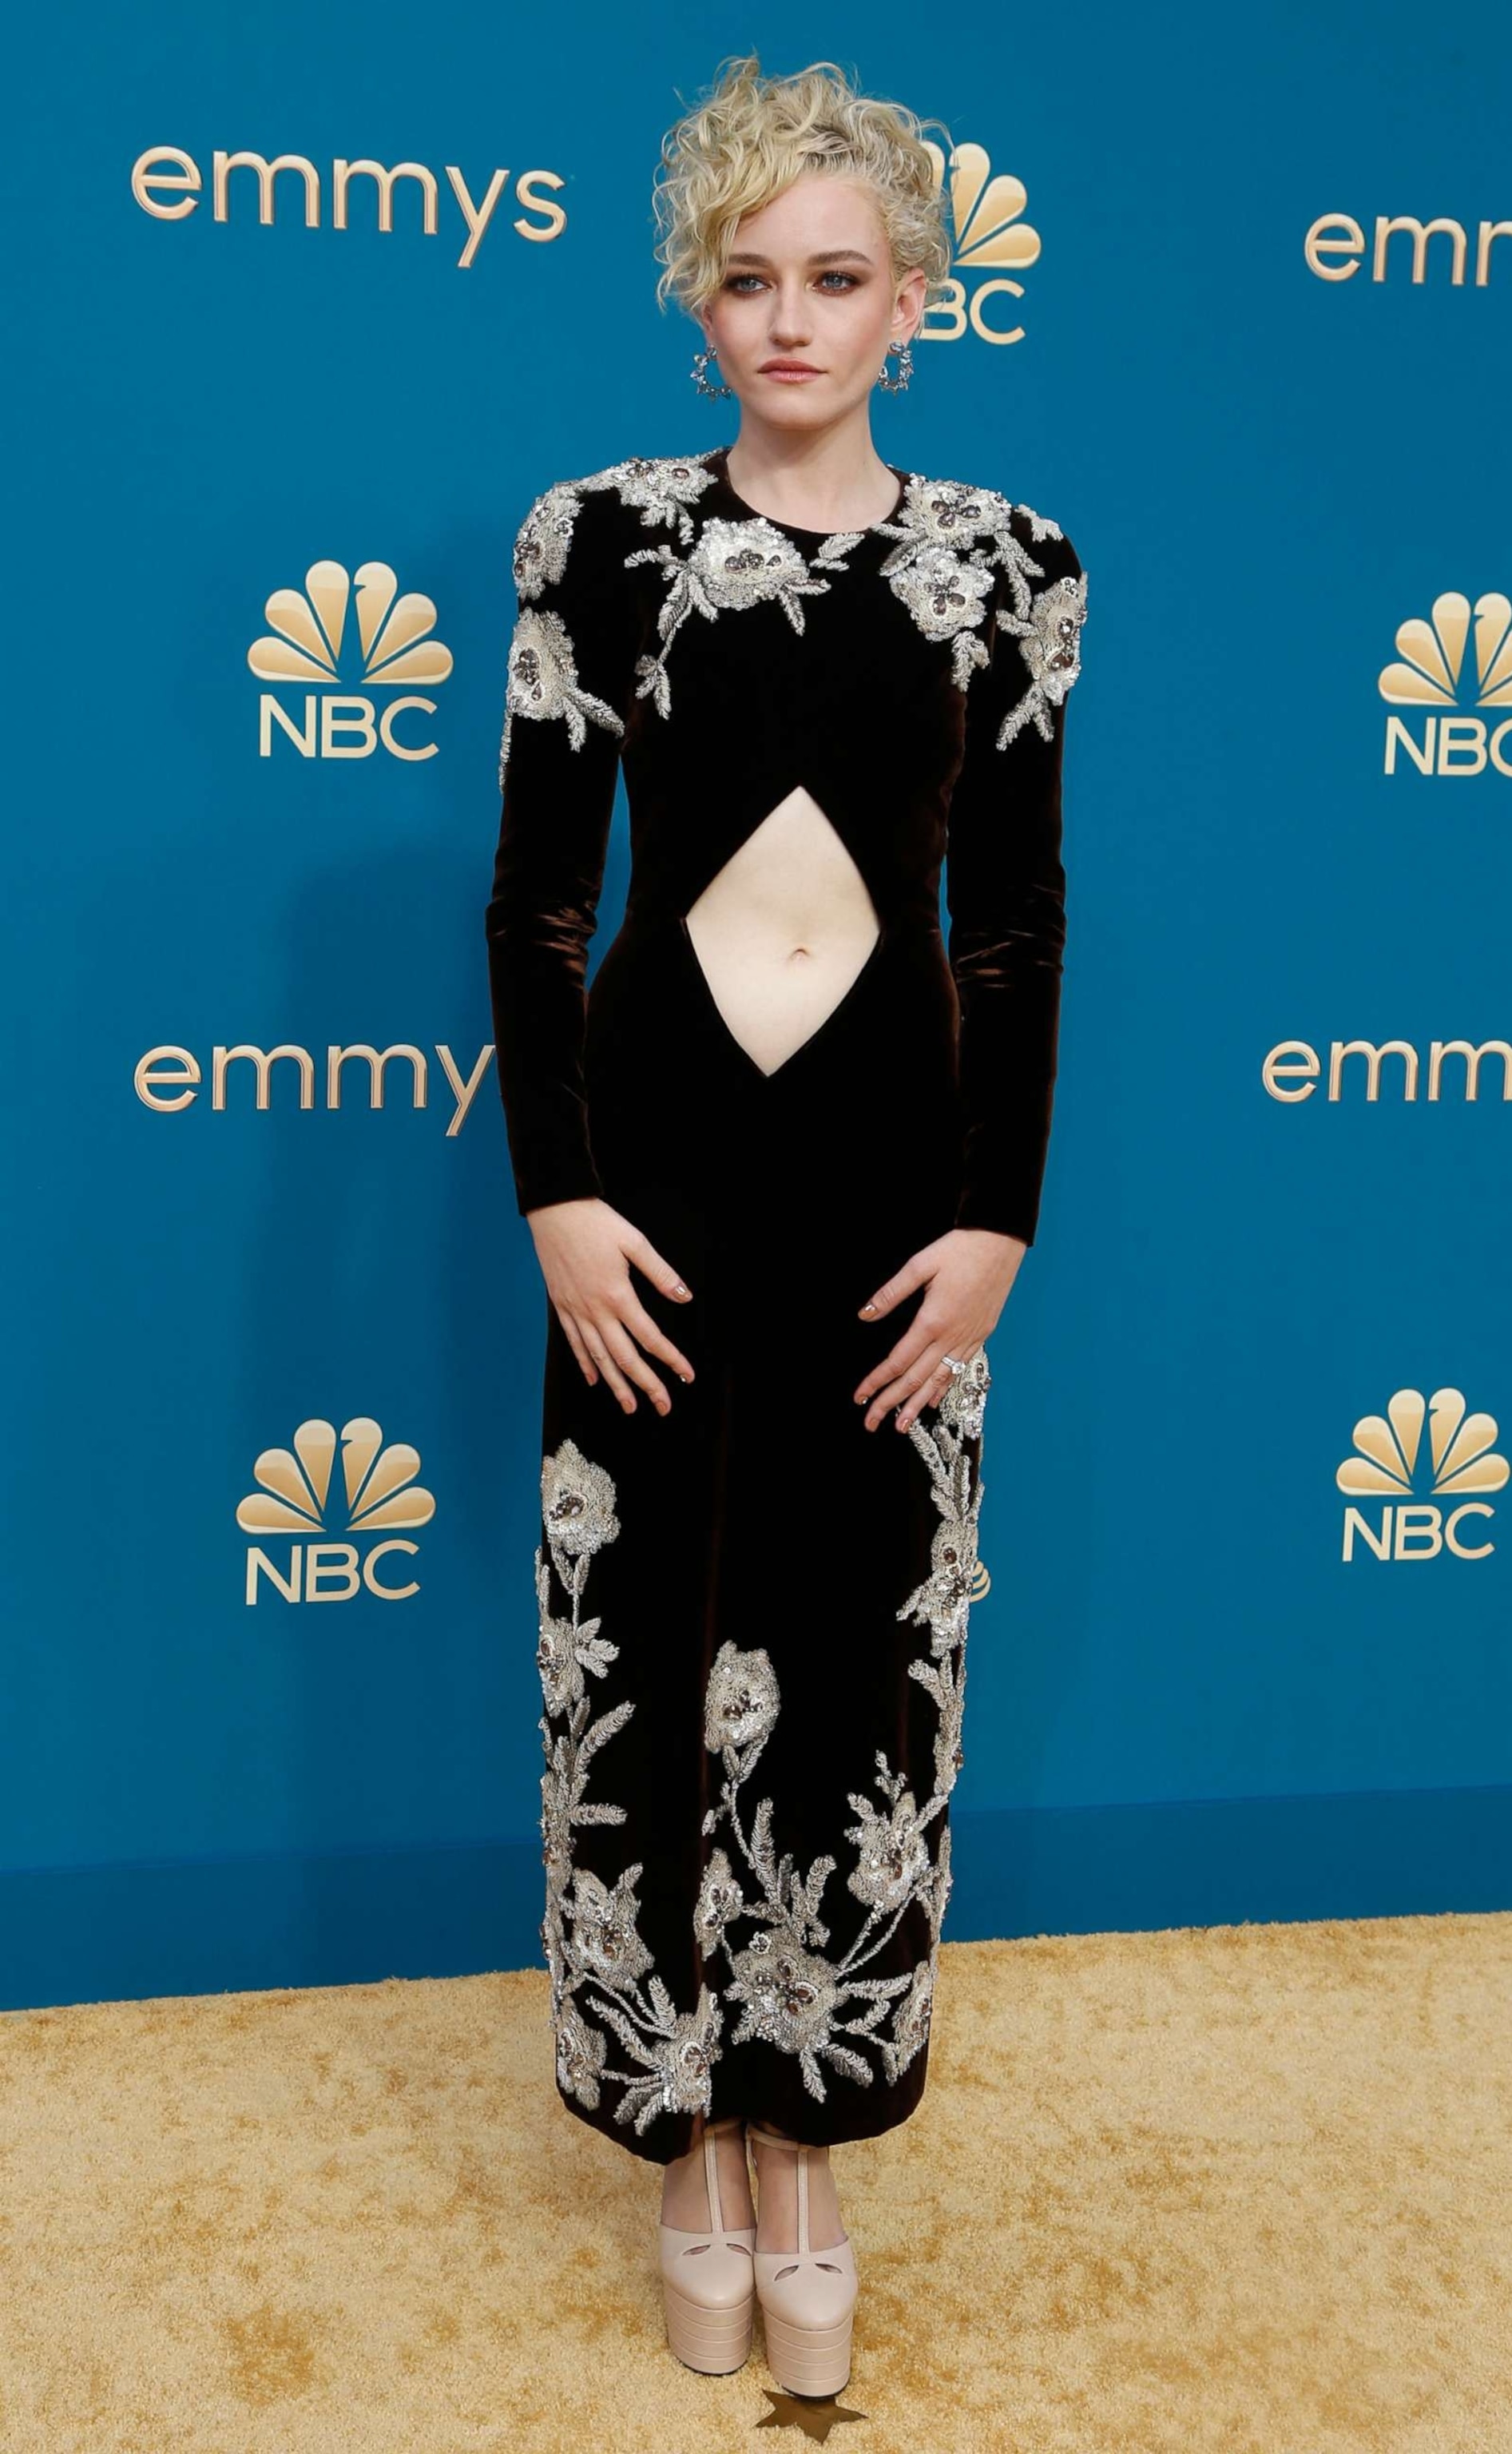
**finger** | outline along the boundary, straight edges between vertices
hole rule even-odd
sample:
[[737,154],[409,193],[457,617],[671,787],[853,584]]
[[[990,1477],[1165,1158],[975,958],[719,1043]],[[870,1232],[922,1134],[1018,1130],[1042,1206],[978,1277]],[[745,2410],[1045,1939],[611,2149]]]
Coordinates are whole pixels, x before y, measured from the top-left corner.
[[925,1405],[937,1403],[944,1394],[944,1388],[954,1377],[946,1366],[941,1362],[900,1406],[894,1418],[897,1430],[906,1433]]
[[671,1400],[664,1384],[635,1345],[617,1315],[601,1316],[597,1327],[626,1377],[647,1392],[659,1413],[670,1413]]
[[912,1394],[915,1389],[935,1371],[945,1349],[940,1337],[937,1334],[915,1340],[901,1349],[898,1368],[871,1400],[864,1418],[866,1429],[873,1430],[896,1405]]
[[896,1274],[887,1280],[859,1310],[859,1317],[869,1319],[882,1317],[896,1308],[897,1304],[921,1285],[931,1273],[922,1265],[922,1256],[916,1255]]
[[634,1264],[664,1293],[679,1301],[690,1300],[691,1292],[671,1263],[666,1260],[643,1233],[637,1230],[625,1239],[621,1248]]
[[558,1305],[556,1309],[559,1321],[589,1385],[595,1385],[598,1378],[597,1371],[575,1319]]
[[693,1379],[693,1369],[688,1360],[664,1334],[632,1292],[627,1296],[621,1317],[626,1326],[642,1344],[667,1363],[685,1382]]
[[927,1352],[933,1350],[937,1358],[945,1351],[943,1326],[937,1319],[932,1320],[926,1308],[910,1324],[894,1346],[861,1380],[853,1394],[855,1401],[862,1403],[887,1383],[895,1381]]
[[624,1411],[631,1414],[636,1410],[634,1395],[625,1378],[610,1354],[606,1341],[594,1322],[586,1319],[582,1328],[585,1341]]

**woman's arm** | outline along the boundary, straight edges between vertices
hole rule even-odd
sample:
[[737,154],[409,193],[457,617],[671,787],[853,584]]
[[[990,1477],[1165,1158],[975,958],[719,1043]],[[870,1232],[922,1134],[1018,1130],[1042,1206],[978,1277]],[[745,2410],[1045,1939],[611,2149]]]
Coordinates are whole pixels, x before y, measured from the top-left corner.
[[528,1217],[549,1296],[587,1382],[605,1378],[624,1412],[635,1412],[637,1386],[662,1415],[671,1398],[650,1357],[691,1382],[692,1362],[651,1317],[631,1277],[632,1265],[675,1301],[693,1300],[673,1263],[606,1199],[592,1150],[584,1080],[587,949],[595,925],[626,723],[634,695],[636,618],[612,491],[560,484],[539,496],[519,529],[513,555],[518,612],[511,643],[499,769],[503,809],[486,924],[496,1058],[519,1212]]
[[634,605],[615,526],[615,499],[610,492],[577,492],[571,484],[554,486],[536,498],[518,532],[513,552],[517,614],[509,654],[504,729],[500,750],[501,818],[486,927],[496,1059],[519,1212],[603,1193],[592,1154],[583,1085],[587,954],[602,885],[624,728],[634,691]]
[[1056,1069],[1065,920],[1061,778],[1066,697],[1079,672],[1079,633],[1086,610],[1086,577],[1070,541],[1051,523],[1015,506],[1009,527],[1021,552],[1016,570],[1004,569],[994,592],[992,624],[968,680],[963,754],[949,806],[945,886],[950,923],[948,951],[960,1009],[958,1054],[961,1181],[954,1226],[904,1264],[860,1309],[860,1318],[883,1320],[920,1287],[925,1296],[910,1324],[854,1391],[870,1432],[890,1413],[904,1433],[946,1386],[946,1354],[965,1361],[993,1332],[1037,1225],[1047,1156]]
[[991,1229],[1031,1245],[1037,1229],[1048,1148],[1057,1062],[1065,915],[1061,789],[1066,697],[1079,672],[1079,631],[1086,613],[1086,576],[1069,538],[1017,506],[1011,529],[1040,574],[1024,573],[1018,593],[1005,571],[995,593],[995,623],[985,667],[970,675],[964,749],[949,809],[945,888],[950,922],[948,952],[961,1010],[958,1048],[963,1169],[956,1226]]

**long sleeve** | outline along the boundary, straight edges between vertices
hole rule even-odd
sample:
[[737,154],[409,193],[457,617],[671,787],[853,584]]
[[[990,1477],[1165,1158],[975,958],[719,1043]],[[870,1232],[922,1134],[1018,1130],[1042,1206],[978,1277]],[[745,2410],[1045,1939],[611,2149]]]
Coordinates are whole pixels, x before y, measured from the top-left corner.
[[1016,505],[1011,518],[1011,561],[996,579],[992,637],[983,642],[983,662],[968,680],[964,751],[949,807],[946,867],[948,953],[960,1010],[958,1055],[963,1166],[956,1226],[986,1228],[1033,1243],[1046,1165],[1057,1064],[1065,918],[1061,785],[1066,697],[1079,672],[1079,634],[1086,611],[1086,577],[1071,543],[1053,524]]
[[536,499],[518,531],[513,554],[517,614],[509,654],[504,725],[499,755],[500,824],[486,925],[496,1061],[519,1212],[603,1192],[591,1149],[583,1074],[588,946],[596,921],[625,727],[634,690],[634,602],[615,529],[616,497],[566,483],[552,487]]

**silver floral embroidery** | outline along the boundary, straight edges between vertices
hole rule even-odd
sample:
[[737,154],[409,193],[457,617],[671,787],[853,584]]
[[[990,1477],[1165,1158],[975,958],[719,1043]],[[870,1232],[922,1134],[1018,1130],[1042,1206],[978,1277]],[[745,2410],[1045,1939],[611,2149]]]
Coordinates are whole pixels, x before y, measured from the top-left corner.
[[775,1672],[764,1648],[742,1653],[728,1641],[722,1644],[711,1670],[705,1696],[705,1744],[711,1752],[751,1750],[752,1760],[776,1724],[780,1701]]
[[990,664],[990,653],[980,633],[998,567],[1006,573],[1015,610],[999,615],[998,630],[1018,638],[1030,676],[1030,688],[1001,721],[995,746],[1005,750],[1031,718],[1045,738],[1052,737],[1051,707],[1061,704],[1079,671],[1078,640],[1086,609],[1086,573],[1059,579],[1037,595],[1030,583],[1045,573],[1014,530],[1015,515],[1027,525],[1034,543],[1064,537],[1058,523],[991,489],[972,488],[957,481],[912,478],[893,522],[883,524],[883,533],[898,540],[880,569],[927,635],[951,637],[954,679],[965,691],[974,672]]
[[[957,1377],[933,1415],[922,1409],[909,1435],[927,1465],[941,1523],[932,1544],[930,1574],[896,1615],[931,1629],[931,1652],[908,1665],[938,1708],[932,1791],[922,1807],[878,1748],[874,1782],[884,1803],[850,1793],[858,1820],[845,1831],[857,1861],[846,1882],[867,1916],[843,1956],[825,1952],[831,1936],[818,1912],[835,1857],[820,1856],[805,1875],[774,1848],[772,1798],[763,1798],[745,1829],[739,1797],[778,1720],[781,1700],[774,1665],[764,1646],[741,1651],[727,1639],[713,1663],[706,1692],[704,1742],[722,1759],[725,1777],[720,1801],[704,1818],[706,1837],[728,1817],[732,1840],[756,1881],[748,1898],[722,1845],[710,1855],[695,1916],[700,1945],[710,1958],[722,1949],[731,1968],[723,1998],[741,2011],[731,2043],[756,2038],[796,2057],[807,2091],[823,2102],[825,2061],[859,2084],[873,2083],[875,2068],[846,2037],[877,2048],[883,2077],[896,2082],[928,2039],[942,1920],[952,1885],[949,1821],[941,1825],[937,1853],[931,1857],[928,1827],[942,1814],[960,1769],[965,1642],[978,1560],[977,1533],[981,1489],[966,1442],[981,1438],[990,1373],[983,1351]],[[856,1974],[879,1952],[915,1901],[925,1907],[929,1951],[909,1972],[887,1979]],[[732,1943],[729,1930],[744,1921],[756,1929],[742,1946]]]
[[[881,2041],[885,2075],[891,2082],[908,2067],[928,2038],[937,1971],[937,1942],[933,1944],[928,1959],[916,1965],[908,1991],[895,2010],[891,2038]],[[943,1837],[942,1857],[948,1848],[949,1835],[948,1827]]]
[[1031,677],[1028,691],[1003,719],[996,738],[999,751],[1007,747],[1026,722],[1032,719],[1044,739],[1054,738],[1051,710],[1063,704],[1080,671],[1079,638],[1087,612],[1086,574],[1084,571],[1061,577],[1035,597],[1028,620],[1003,614],[1000,627],[1019,636],[1020,650]]
[[679,457],[630,457],[574,482],[584,492],[614,490],[628,508],[639,508],[643,526],[675,526],[683,544],[691,543],[696,529],[688,508],[715,480],[715,473],[704,464],[712,453]]
[[577,489],[568,481],[551,487],[535,499],[515,535],[512,567],[517,591],[524,599],[534,599],[546,584],[558,582],[563,577],[581,498]]
[[1002,568],[1008,574],[1017,613],[1027,615],[1031,599],[1030,580],[1044,573],[1017,534],[1013,525],[1015,511],[1029,524],[1035,542],[1062,536],[1058,525],[1022,505],[1016,507],[1000,492],[957,481],[910,476],[903,499],[892,520],[881,524],[881,533],[898,540],[880,569],[895,587],[915,561],[934,551],[949,552],[979,569]]
[[847,570],[841,553],[857,542],[860,533],[840,533],[826,538],[811,565],[782,531],[759,515],[734,521],[710,517],[686,560],[680,560],[668,544],[640,550],[626,557],[626,568],[644,562],[659,564],[670,588],[656,617],[663,647],[657,656],[644,655],[636,661],[637,696],[651,695],[659,714],[670,714],[670,692],[665,660],[677,631],[693,612],[712,620],[722,611],[776,602],[797,633],[804,632],[802,596],[827,593],[830,579],[814,573]]
[[[931,1629],[931,1659],[916,1658],[909,1668],[937,1706],[934,1790],[922,1822],[947,1801],[964,1762],[962,1737],[966,1645],[971,1599],[978,1566],[978,1534],[982,1490],[979,1470],[974,1473],[966,1442],[982,1440],[991,1371],[983,1348],[956,1375],[932,1418],[922,1409],[907,1435],[929,1467],[934,1499],[942,1520],[932,1544],[931,1574],[897,1615]],[[916,1967],[914,1992],[897,2008],[890,2044],[889,2078],[906,2066],[927,2036],[937,1970],[942,1920],[953,1885],[949,1822],[942,1831],[932,1883],[924,1891],[932,1935],[927,1960]]]
[[620,736],[624,731],[622,720],[611,705],[583,687],[577,674],[575,647],[561,616],[553,610],[526,604],[520,610],[509,650],[505,719],[499,753],[499,784],[503,790],[515,715],[545,719],[565,718],[572,748],[581,748],[590,719]]
[[717,1946],[725,1926],[746,1911],[739,1884],[735,1880],[726,1852],[720,1847],[713,1852],[705,1870],[696,1912],[696,1934],[701,1950],[707,1955]]
[[[692,509],[716,479],[716,446],[698,455],[627,458],[578,479],[560,482],[536,499],[515,543],[515,577],[524,596],[561,576],[582,495],[611,490],[649,526],[674,528],[683,555],[665,543],[626,555],[626,570],[644,562],[659,565],[669,589],[656,615],[660,652],[636,659],[636,694],[670,716],[669,652],[685,619],[776,601],[797,632],[804,631],[802,597],[828,593],[829,574],[852,568],[843,556],[871,533],[894,541],[878,569],[926,638],[950,645],[953,679],[963,692],[991,659],[983,633],[999,569],[1006,574],[1014,611],[999,616],[999,631],[1018,637],[1031,683],[1001,723],[995,746],[1005,750],[1028,720],[1051,738],[1050,709],[1061,703],[1080,670],[1077,636],[1085,615],[1085,574],[1057,581],[1037,596],[1031,583],[1045,573],[1014,527],[1024,523],[1034,544],[1064,536],[1058,523],[992,489],[906,472],[903,496],[893,516],[868,529],[827,535],[810,558],[779,527],[755,513],[736,520],[711,516],[699,532]],[[585,716],[624,729],[616,715],[577,684],[572,645],[559,623],[549,642],[528,635],[521,644],[521,685],[512,695],[499,756],[502,785],[513,713],[566,716],[574,748],[586,738]]]
[[622,736],[625,727],[615,710],[581,686],[576,674],[575,650],[559,614],[534,606],[545,587],[558,583],[564,575],[583,498],[589,493],[613,490],[628,507],[639,508],[644,526],[675,524],[686,543],[695,532],[687,507],[715,478],[697,458],[628,459],[577,479],[557,482],[536,497],[516,533],[512,568],[522,609],[510,648],[505,718],[500,741],[498,777],[503,791],[514,716],[566,717],[570,746],[580,749],[587,735],[587,718]]
[[[941,1925],[952,1884],[948,1821],[931,1857],[928,1828],[941,1816],[960,1769],[965,1642],[975,1579],[981,1486],[966,1444],[981,1438],[990,1373],[982,1352],[954,1380],[936,1410],[922,1409],[908,1436],[927,1465],[939,1522],[927,1576],[896,1615],[930,1629],[930,1652],[908,1664],[937,1707],[932,1789],[922,1806],[878,1748],[873,1783],[882,1801],[850,1793],[857,1820],[844,1832],[857,1859],[846,1884],[866,1916],[844,1955],[832,1954],[820,1901],[837,1860],[824,1854],[803,1874],[773,1842],[774,1800],[764,1797],[745,1828],[739,1798],[776,1725],[782,1698],[768,1652],[721,1643],[705,1686],[704,1742],[725,1767],[721,1800],[703,1820],[706,1837],[728,1816],[734,1843],[755,1880],[748,1893],[723,1845],[710,1850],[693,1914],[694,1938],[706,1962],[723,1951],[731,1971],[722,1998],[740,2011],[732,2042],[756,2038],[796,2057],[808,2093],[825,2100],[824,2062],[864,2086],[877,2074],[859,2046],[874,2047],[883,2078],[893,2082],[909,2067],[929,2038]],[[716,1990],[701,1981],[696,2010],[679,2015],[638,1929],[640,1861],[625,1867],[612,1885],[572,1861],[576,1827],[625,1822],[624,1808],[584,1796],[594,1758],[635,1710],[630,1699],[593,1720],[590,1680],[602,1677],[619,1650],[581,1610],[593,1558],[620,1535],[613,1478],[568,1439],[542,1462],[543,1546],[535,1554],[546,1755],[541,1819],[548,1898],[541,1932],[551,1976],[557,2072],[562,2089],[593,2110],[610,2082],[621,2088],[615,2118],[643,2131],[661,2111],[708,2111],[725,2021]],[[910,1970],[886,1978],[861,1975],[916,1901],[925,1908],[930,1949]],[[637,2068],[612,2067],[605,2031],[587,2017],[584,2004],[603,2019]],[[570,1618],[552,1609],[552,1569],[572,1605]],[[742,1921],[755,1929],[741,1945],[730,1934]]]
[[995,585],[992,572],[984,564],[962,559],[947,546],[935,544],[910,549],[905,559],[887,568],[890,584],[926,637],[952,640],[954,678],[963,690],[974,668],[987,661],[987,651],[975,631],[982,620]]
[[[572,1861],[576,1827],[625,1822],[623,1806],[585,1799],[589,1772],[598,1751],[633,1717],[635,1702],[627,1699],[593,1720],[588,1678],[602,1677],[619,1649],[601,1636],[599,1619],[582,1618],[581,1606],[593,1558],[620,1535],[614,1480],[569,1438],[542,1460],[541,1494],[545,1543],[535,1553],[544,1752],[541,1824],[547,1899],[541,1932],[551,1981],[551,2010],[560,2087],[592,2110],[599,2105],[605,2082],[620,2083],[615,2122],[634,2121],[639,2133],[661,2112],[708,2112],[723,2019],[713,1991],[702,1983],[695,2012],[679,2013],[637,1928],[639,1861],[625,1868],[612,1886]],[[605,2033],[587,2019],[576,1996],[586,1986],[588,2005],[605,2019],[638,2069],[613,2068]],[[570,1620],[551,1610],[552,1570],[571,1601]]]

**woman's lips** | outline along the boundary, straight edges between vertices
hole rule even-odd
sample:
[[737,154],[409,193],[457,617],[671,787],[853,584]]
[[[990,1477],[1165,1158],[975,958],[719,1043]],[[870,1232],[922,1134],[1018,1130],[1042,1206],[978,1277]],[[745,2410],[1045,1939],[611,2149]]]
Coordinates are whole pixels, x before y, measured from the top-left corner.
[[786,366],[778,364],[765,367],[759,371],[773,380],[789,383],[801,383],[816,378],[822,371],[813,367],[803,366]]

